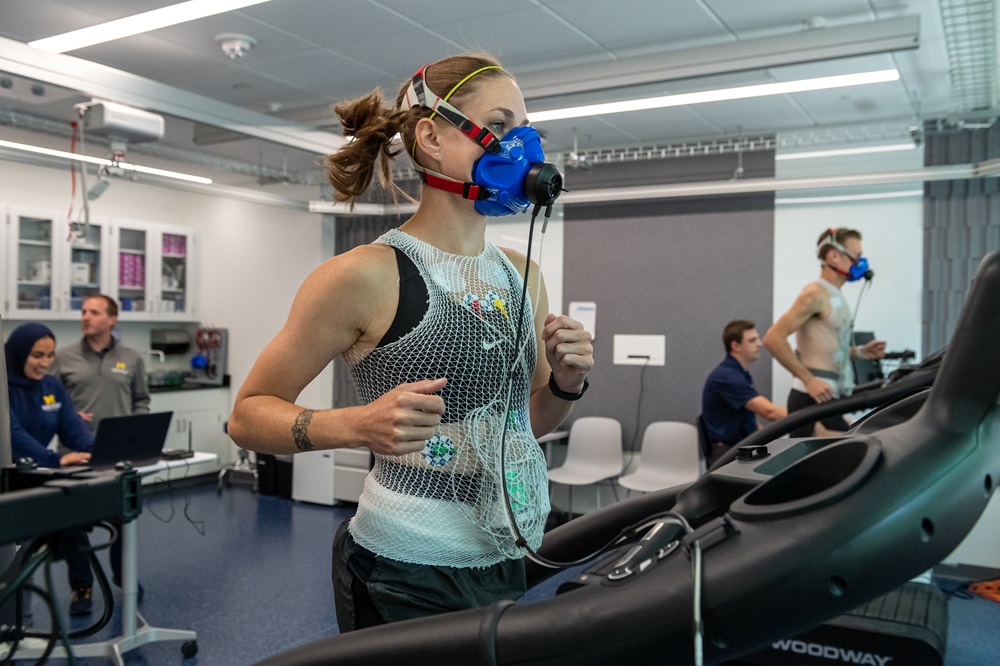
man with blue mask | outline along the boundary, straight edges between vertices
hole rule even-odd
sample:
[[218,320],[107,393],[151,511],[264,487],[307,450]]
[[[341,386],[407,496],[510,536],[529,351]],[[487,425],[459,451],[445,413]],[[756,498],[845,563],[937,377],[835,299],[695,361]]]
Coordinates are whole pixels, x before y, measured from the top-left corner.
[[[851,394],[853,387],[852,358],[879,359],[885,355],[885,341],[873,340],[862,346],[852,346],[852,316],[841,288],[845,283],[865,279],[870,280],[874,274],[863,255],[861,232],[848,228],[826,229],[817,240],[817,256],[821,264],[819,279],[805,286],[790,309],[776,321],[766,333],[763,342],[774,358],[795,377],[787,404],[789,413],[808,406]],[[847,430],[848,424],[841,416],[827,418],[816,424],[808,424],[790,433],[792,437],[822,436]],[[790,346],[788,337],[795,333],[797,351]]]

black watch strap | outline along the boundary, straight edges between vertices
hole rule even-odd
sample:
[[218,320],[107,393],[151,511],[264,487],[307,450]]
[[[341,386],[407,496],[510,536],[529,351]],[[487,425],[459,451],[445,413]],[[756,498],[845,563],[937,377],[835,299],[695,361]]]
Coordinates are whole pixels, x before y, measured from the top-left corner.
[[585,378],[583,385],[579,393],[568,393],[559,388],[554,378],[554,374],[550,373],[550,377],[548,383],[549,389],[556,398],[568,401],[574,401],[578,400],[582,397],[589,387],[589,378]]

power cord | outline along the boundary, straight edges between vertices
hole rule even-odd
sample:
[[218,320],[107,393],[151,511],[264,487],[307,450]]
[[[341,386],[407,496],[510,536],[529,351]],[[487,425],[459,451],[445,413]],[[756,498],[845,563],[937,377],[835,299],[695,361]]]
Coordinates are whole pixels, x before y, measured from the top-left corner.
[[[627,472],[635,457],[635,446],[639,431],[642,402],[644,394],[644,374],[649,365],[650,360],[650,356],[646,355],[630,355],[629,358],[638,359],[644,359],[639,379],[639,395],[638,395],[634,429],[629,448],[629,454],[628,461],[624,466],[623,471]],[[616,501],[617,499],[617,490],[615,490]]]
[[[164,523],[172,522],[175,514],[174,499],[175,485],[174,480],[171,476],[169,465],[166,470],[166,477],[156,482],[166,484],[166,491],[169,502],[169,513],[164,515],[157,514],[153,507],[152,503],[147,501],[146,506],[149,513],[158,520]],[[186,488],[182,491],[184,501],[182,513],[187,521],[201,537],[206,535],[206,522],[202,520],[196,520],[190,514],[191,497],[190,490]],[[178,480],[182,481],[188,478],[191,466],[187,459],[183,459],[184,472]],[[156,476],[154,480],[160,478]]]

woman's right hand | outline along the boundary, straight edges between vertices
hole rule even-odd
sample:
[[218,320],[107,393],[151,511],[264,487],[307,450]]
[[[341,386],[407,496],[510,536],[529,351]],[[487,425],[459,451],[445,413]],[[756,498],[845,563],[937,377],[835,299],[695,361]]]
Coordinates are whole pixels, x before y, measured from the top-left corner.
[[90,461],[91,454],[88,452],[71,452],[62,456],[60,460],[60,466],[64,467],[76,465],[83,465]]
[[402,384],[391,390],[360,410],[362,422],[354,424],[369,449],[381,455],[396,456],[417,452],[424,448],[427,440],[433,437],[445,411],[444,399],[435,393],[443,389],[448,380],[444,378]]

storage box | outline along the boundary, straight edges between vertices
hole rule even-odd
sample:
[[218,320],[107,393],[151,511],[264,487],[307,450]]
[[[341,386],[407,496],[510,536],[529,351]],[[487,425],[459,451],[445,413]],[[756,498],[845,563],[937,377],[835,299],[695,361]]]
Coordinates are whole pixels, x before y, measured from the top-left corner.
[[72,284],[77,285],[85,285],[90,284],[91,280],[90,275],[90,264],[83,262],[73,262],[71,268]]
[[191,343],[191,337],[189,333],[182,329],[154,329],[150,331],[150,347],[152,350],[161,351],[167,354],[181,354],[185,353],[189,350]]

